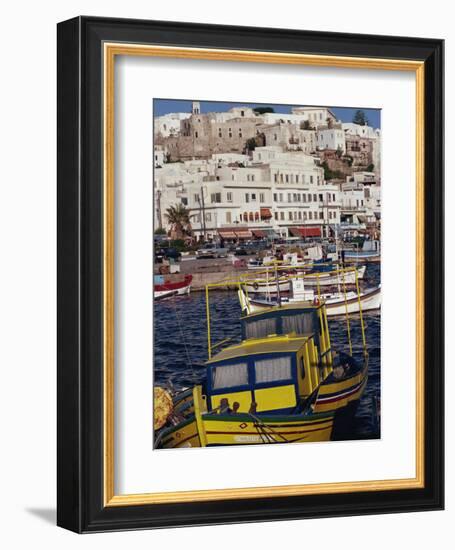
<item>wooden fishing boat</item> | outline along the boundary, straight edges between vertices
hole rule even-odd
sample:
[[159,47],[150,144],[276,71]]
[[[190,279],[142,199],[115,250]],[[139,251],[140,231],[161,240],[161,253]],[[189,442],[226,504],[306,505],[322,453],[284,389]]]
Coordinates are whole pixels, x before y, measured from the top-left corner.
[[170,290],[168,291],[163,291],[155,294],[154,296],[154,300],[157,301],[163,300],[177,295],[178,293],[178,291],[174,290]]
[[380,262],[381,257],[380,241],[376,240],[365,240],[363,243],[362,248],[346,249],[342,251],[343,257],[345,262],[353,262],[357,263],[364,262]]
[[161,280],[155,277],[154,288],[154,299],[161,299],[175,295],[185,295],[190,293],[192,279],[192,275],[186,275],[182,281],[174,282],[165,282],[162,276],[157,276],[162,278]]
[[363,312],[379,310],[381,303],[381,291],[380,286],[376,287],[357,293],[353,291],[349,291],[343,292],[339,291],[317,294],[312,290],[297,291],[299,284],[303,286],[303,281],[295,280],[291,286],[291,290],[288,296],[280,296],[279,300],[274,296],[259,297],[256,295],[250,296],[244,288],[239,289],[238,294],[242,311],[248,314],[266,310],[271,307],[280,307],[287,304],[300,305],[305,305],[305,303],[317,301],[325,301],[327,316],[339,316],[347,314],[358,314],[361,307]]
[[250,282],[245,282],[244,286],[248,293],[253,294],[275,294],[279,292],[284,293],[289,292],[290,288],[290,278],[285,274],[277,278],[273,277],[269,280],[261,278]]
[[357,269],[357,275],[355,269],[347,270],[340,269],[335,265],[330,264],[325,270],[323,266],[319,266],[315,265],[311,271],[304,276],[305,284],[311,286],[332,286],[340,284],[355,284],[356,279],[363,279],[366,271],[366,266],[362,266]]
[[289,305],[242,317],[242,339],[240,343],[229,346],[212,356],[212,347],[209,334],[209,358],[206,364],[205,380],[193,388],[177,394],[170,400],[166,397],[165,402],[169,409],[165,415],[159,406],[161,420],[157,425],[155,413],[155,447],[160,448],[216,446],[325,441],[340,437],[344,423],[352,414],[366,384],[368,365],[366,347],[363,362],[359,363],[351,356],[331,349],[325,303],[297,306]]
[[[352,343],[350,337],[350,330],[347,331],[349,346],[349,353],[332,348],[327,318],[327,310],[324,302],[319,304],[287,305],[277,308],[272,308],[245,316],[242,320],[242,338],[247,339],[264,338],[266,334],[275,335],[267,338],[279,338],[306,337],[311,334],[310,345],[308,349],[310,369],[305,371],[305,363],[299,362],[301,368],[304,373],[303,379],[311,385],[305,389],[312,392],[309,397],[303,390],[302,397],[310,400],[313,413],[334,413],[334,423],[331,439],[343,438],[351,423],[368,378],[368,356],[362,311],[359,312],[363,346],[363,358],[359,361],[352,356]],[[347,326],[350,326],[349,316],[346,316]]]
[[329,264],[330,269],[323,270],[325,266],[321,265],[312,267],[310,271],[306,272],[299,270],[287,270],[277,269],[258,274],[255,279],[250,276],[246,277],[242,283],[246,291],[250,294],[260,294],[271,295],[282,293],[290,292],[291,288],[291,281],[296,278],[301,278],[305,283],[305,285],[315,287],[345,285],[355,285],[356,281],[364,278],[366,270],[366,266],[361,266],[356,269],[353,267],[345,269],[339,267],[335,264]]

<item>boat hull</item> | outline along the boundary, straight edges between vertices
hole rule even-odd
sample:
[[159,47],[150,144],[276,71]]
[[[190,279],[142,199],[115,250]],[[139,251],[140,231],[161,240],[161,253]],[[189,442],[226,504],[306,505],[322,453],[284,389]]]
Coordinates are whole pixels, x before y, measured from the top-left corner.
[[[262,282],[246,283],[244,286],[248,293],[253,294],[277,294],[278,292],[277,285],[275,281],[271,282]],[[290,288],[290,283],[288,279],[282,278],[279,281],[279,292],[289,292]]]
[[355,252],[349,252],[345,251],[344,261],[352,263],[361,262],[380,262],[381,258],[380,253],[372,252],[361,252],[363,251]]
[[[340,284],[355,284],[356,280],[356,275],[354,270],[348,271],[343,274],[338,273],[334,274],[330,272],[322,272],[317,275],[305,274],[302,278],[306,286],[334,286]],[[251,282],[246,281],[244,286],[249,294],[278,294],[277,284],[275,278],[268,281],[264,280]],[[279,289],[280,293],[290,292],[290,279],[286,277],[280,277],[279,282]],[[360,280],[364,278],[366,267],[363,266],[357,270],[357,279]]]
[[[321,298],[325,301],[327,316],[340,316],[346,314],[346,309],[349,314],[355,314],[360,312],[359,299],[355,293],[347,293],[345,301],[344,295],[336,293],[336,297],[330,298],[330,295],[322,295]],[[381,294],[380,287],[360,294],[360,299],[362,312],[379,310],[381,306]],[[263,300],[248,298],[244,293],[243,300],[240,296],[242,308],[250,313],[256,313],[278,305],[275,301]],[[289,300],[283,299],[283,303],[295,305],[304,305],[308,303],[308,300],[299,300],[290,298]]]
[[207,414],[201,416],[201,424],[199,428],[196,419],[186,421],[172,428],[160,438],[157,448],[183,448],[207,446],[251,445],[281,443],[314,442],[329,441],[331,438],[334,420],[334,414],[312,415],[287,415],[252,416],[248,414]]
[[364,366],[360,371],[353,375],[340,380],[329,379],[320,386],[316,401],[313,409],[315,413],[332,412],[336,412],[347,407],[349,404],[360,400],[366,385],[368,377],[368,367],[366,362]]
[[187,275],[183,281],[172,283],[154,284],[154,299],[161,299],[172,296],[185,295],[189,294],[191,289],[192,275]]
[[[342,274],[338,273],[334,274],[330,272],[322,272],[317,275],[312,276],[311,274],[304,276],[304,284],[310,286],[331,286],[341,284],[355,284],[356,280],[356,274],[354,270],[348,271]],[[364,278],[366,267],[362,265],[357,271],[357,279],[359,280]]]

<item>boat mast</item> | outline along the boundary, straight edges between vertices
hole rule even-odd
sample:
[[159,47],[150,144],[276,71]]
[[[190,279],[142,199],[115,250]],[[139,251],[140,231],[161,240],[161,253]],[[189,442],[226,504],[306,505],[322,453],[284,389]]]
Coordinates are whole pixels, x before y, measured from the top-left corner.
[[275,261],[275,277],[277,292],[277,303],[278,307],[281,307],[281,298],[279,281],[278,276],[278,263],[279,262]]

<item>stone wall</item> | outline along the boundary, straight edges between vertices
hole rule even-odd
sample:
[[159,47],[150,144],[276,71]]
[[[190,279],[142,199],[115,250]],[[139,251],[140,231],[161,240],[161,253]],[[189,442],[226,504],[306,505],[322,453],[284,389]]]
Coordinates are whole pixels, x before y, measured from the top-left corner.
[[166,146],[172,161],[196,158],[206,159],[217,153],[243,153],[247,140],[257,135],[258,120],[249,118],[235,118],[222,123],[210,118],[210,114],[193,115],[188,119],[181,122],[181,135],[177,137],[161,138],[158,143]]

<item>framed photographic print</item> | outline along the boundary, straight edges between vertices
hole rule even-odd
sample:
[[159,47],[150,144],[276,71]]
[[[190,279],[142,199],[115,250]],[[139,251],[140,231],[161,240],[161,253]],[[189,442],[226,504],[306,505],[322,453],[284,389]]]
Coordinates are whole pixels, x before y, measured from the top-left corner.
[[443,509],[443,42],[439,40],[81,17],[58,24],[58,525],[80,532]]

